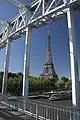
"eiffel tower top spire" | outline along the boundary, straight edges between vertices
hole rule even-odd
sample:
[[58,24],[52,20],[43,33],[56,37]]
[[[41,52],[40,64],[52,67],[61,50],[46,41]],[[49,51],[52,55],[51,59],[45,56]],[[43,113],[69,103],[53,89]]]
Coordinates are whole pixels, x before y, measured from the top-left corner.
[[47,49],[46,53],[47,51],[46,58],[45,64],[52,64],[52,58],[51,45],[51,36],[49,31],[48,34],[48,44]]
[[51,45],[51,36],[49,31],[48,34],[48,39],[47,52],[46,50],[47,54],[46,52],[46,58],[43,71],[41,75],[39,76],[50,77],[54,77],[52,76],[56,75],[54,68],[54,66],[52,62],[52,58]]

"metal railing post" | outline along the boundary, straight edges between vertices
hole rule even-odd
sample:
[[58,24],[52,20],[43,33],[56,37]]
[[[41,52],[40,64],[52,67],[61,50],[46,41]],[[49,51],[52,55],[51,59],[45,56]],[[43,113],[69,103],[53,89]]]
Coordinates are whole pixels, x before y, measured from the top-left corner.
[[48,108],[46,108],[46,120],[48,117]]
[[38,120],[38,103],[36,103],[36,120]]
[[58,113],[59,115],[59,111],[57,107],[57,120],[59,120]]
[[30,104],[30,116],[31,114],[32,106]]
[[72,120],[72,113],[70,109],[70,120]]

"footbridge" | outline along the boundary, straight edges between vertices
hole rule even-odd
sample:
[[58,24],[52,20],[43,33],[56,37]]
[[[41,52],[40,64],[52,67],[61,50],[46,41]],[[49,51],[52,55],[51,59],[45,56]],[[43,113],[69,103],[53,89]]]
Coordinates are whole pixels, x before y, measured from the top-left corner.
[[[6,20],[4,21],[0,20],[0,23],[2,27],[2,30],[0,34],[0,49],[4,49],[2,48],[6,47],[6,59],[4,62],[4,71],[2,89],[2,95],[8,96],[7,95],[7,80],[8,76],[9,60],[10,55],[11,43],[15,40],[17,40],[20,36],[21,38],[21,34],[24,34],[26,39],[25,40],[25,45],[24,62],[23,81],[23,90],[22,97],[23,95],[23,100],[21,100],[24,104],[23,111],[27,112],[26,108],[28,105],[28,98],[29,76],[30,55],[30,34],[33,29],[37,29],[42,26],[47,25],[50,20],[55,21],[64,17],[67,17],[67,22],[69,34],[69,45],[70,59],[71,67],[70,65],[71,70],[72,88],[72,104],[75,110],[76,108],[77,112],[74,113],[79,115],[79,111],[78,111],[80,107],[79,106],[80,102],[79,101],[79,94],[78,90],[79,86],[78,65],[76,53],[76,49],[75,44],[76,40],[75,33],[74,21],[73,12],[75,11],[79,11],[80,9],[80,0],[36,0],[29,5],[25,5],[18,0],[5,0],[15,5],[19,8],[19,14],[14,18],[10,21],[7,22]],[[56,117],[49,119],[51,118],[44,117],[44,119],[53,120],[60,120],[59,115],[63,116],[65,115],[58,111],[66,111],[70,119],[70,117],[73,112],[73,110],[69,109],[68,111],[60,108],[48,106],[43,104],[41,105],[40,103],[41,108],[43,108],[43,111],[46,117],[46,114],[52,116],[51,114],[54,113]],[[34,101],[34,105],[31,107],[29,107],[29,111],[32,111],[32,107],[34,109],[35,113],[30,112],[30,115],[35,115],[37,120],[41,115],[43,117],[39,111],[39,106]],[[8,109],[8,105],[10,106],[12,105],[10,104],[9,104],[5,102],[7,106],[7,110]],[[15,108],[16,106],[14,105],[11,106],[13,107]],[[22,107],[18,107],[18,109]],[[52,109],[52,112],[49,112],[49,111],[51,111]],[[66,120],[68,120],[67,117]],[[1,105],[3,104],[2,102]],[[2,101],[4,101],[3,99]],[[41,117],[40,119],[42,119]],[[57,112],[54,112],[55,111]]]

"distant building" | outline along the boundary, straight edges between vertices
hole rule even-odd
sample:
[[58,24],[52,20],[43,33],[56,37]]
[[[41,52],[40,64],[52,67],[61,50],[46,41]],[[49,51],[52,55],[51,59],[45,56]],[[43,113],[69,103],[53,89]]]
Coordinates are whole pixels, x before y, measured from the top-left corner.
[[40,76],[45,77],[49,77],[50,78],[58,75],[56,74],[52,60],[52,56],[51,47],[51,36],[49,32],[48,34],[48,44],[47,49],[46,58],[43,71],[42,72],[40,75]]

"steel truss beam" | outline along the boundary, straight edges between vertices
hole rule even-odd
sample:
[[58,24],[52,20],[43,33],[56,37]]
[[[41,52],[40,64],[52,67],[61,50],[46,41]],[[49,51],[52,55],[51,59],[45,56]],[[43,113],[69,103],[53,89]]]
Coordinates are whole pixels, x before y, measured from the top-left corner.
[[68,8],[70,6],[72,6],[79,1],[75,0],[69,0],[67,3],[67,0],[47,0],[47,3],[46,0],[40,0],[34,4],[32,4],[28,7],[27,11],[25,11],[22,13],[16,16],[10,23],[6,30],[1,33],[0,36],[0,48],[6,47],[5,46],[7,43],[7,39],[13,40],[16,39],[25,31],[26,27],[31,26],[33,28],[37,28],[42,26],[46,24],[48,24],[46,23],[50,20],[56,20],[63,17],[66,13],[67,10],[65,9]]

